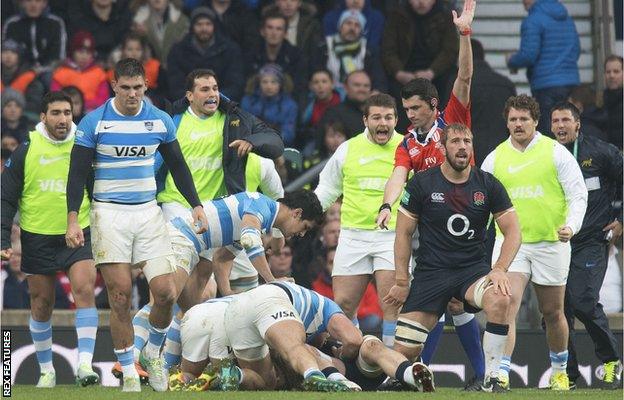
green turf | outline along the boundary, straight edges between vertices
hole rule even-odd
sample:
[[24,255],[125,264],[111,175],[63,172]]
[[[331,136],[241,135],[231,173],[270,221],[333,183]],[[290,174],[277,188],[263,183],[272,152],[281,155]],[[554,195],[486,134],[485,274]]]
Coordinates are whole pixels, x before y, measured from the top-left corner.
[[33,386],[19,385],[13,387],[12,397],[20,399],[71,400],[91,400],[110,399],[119,400],[124,398],[157,399],[187,399],[191,397],[220,400],[299,400],[346,399],[379,400],[383,395],[383,400],[413,400],[415,396],[425,396],[433,400],[458,400],[458,395],[463,399],[485,399],[489,397],[512,399],[520,399],[543,400],[568,398],[576,400],[622,400],[624,391],[578,390],[565,393],[534,389],[515,389],[508,393],[499,395],[476,392],[471,393],[463,392],[458,389],[444,388],[438,388],[437,392],[432,394],[423,394],[410,392],[394,393],[379,393],[373,392],[337,394],[302,392],[233,392],[229,393],[217,392],[202,392],[198,393],[178,392],[156,393],[148,387],[144,387],[141,393],[126,394],[121,392],[120,388],[98,387],[79,388],[75,386],[58,386],[53,389],[37,389]]

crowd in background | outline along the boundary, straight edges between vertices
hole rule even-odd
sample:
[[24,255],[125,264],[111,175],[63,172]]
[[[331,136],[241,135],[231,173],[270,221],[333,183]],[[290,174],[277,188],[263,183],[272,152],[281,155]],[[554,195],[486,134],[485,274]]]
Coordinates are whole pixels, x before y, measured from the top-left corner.
[[[388,1],[372,0],[115,0],[3,0],[1,61],[2,153],[3,163],[39,120],[41,96],[49,90],[64,90],[72,99],[75,124],[88,112],[103,104],[111,95],[112,65],[122,57],[141,59],[147,73],[149,100],[164,110],[184,95],[184,78],[194,68],[210,68],[216,72],[221,93],[278,130],[286,146],[301,151],[304,170],[329,157],[341,143],[364,130],[361,106],[372,93],[385,92],[399,99],[400,86],[417,76],[432,80],[438,90],[442,106],[446,104],[456,72],[458,37],[450,15],[455,1],[429,0]],[[510,69],[535,67],[531,88],[539,102],[560,89],[581,110],[583,131],[609,141],[622,150],[622,61],[616,57],[606,64],[606,91],[597,94],[592,85],[579,85],[577,71],[561,71],[555,86],[546,86],[534,75],[543,67],[531,65],[531,47],[525,45],[507,61]],[[340,204],[329,210],[325,224],[305,238],[292,241],[279,255],[268,256],[274,276],[293,276],[297,282],[326,295],[331,295],[331,268],[340,230]],[[476,165],[508,135],[501,111],[506,99],[517,92],[513,83],[486,63],[484,46],[473,39],[474,70],[471,94],[472,129],[475,133]],[[19,271],[19,244],[4,271],[4,308],[29,308],[29,298],[24,274]],[[378,325],[381,314],[372,284],[367,290],[359,315],[363,324]],[[71,290],[63,273],[59,273],[56,308],[72,308]],[[137,308],[148,301],[147,284],[138,279],[135,299]],[[103,282],[99,279],[96,290],[98,308],[106,306],[107,300]],[[408,122],[401,110],[397,131],[404,133]],[[562,40],[574,47],[579,35],[563,35]],[[281,179],[290,181],[302,170],[289,171]],[[537,128],[550,135],[542,122]],[[565,80],[568,72],[577,79]],[[523,41],[530,39],[523,28]]]

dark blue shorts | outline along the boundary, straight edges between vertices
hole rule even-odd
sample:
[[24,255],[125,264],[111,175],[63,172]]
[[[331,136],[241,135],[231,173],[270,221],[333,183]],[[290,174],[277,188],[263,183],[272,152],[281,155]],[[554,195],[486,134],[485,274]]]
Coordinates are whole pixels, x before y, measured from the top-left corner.
[[90,236],[90,228],[88,227],[83,230],[85,242],[84,246],[73,249],[66,246],[65,235],[49,235],[32,233],[22,230],[21,233],[22,259],[21,270],[28,274],[38,274],[49,275],[54,274],[58,271],[63,271],[67,270],[74,264],[79,261],[93,259]]

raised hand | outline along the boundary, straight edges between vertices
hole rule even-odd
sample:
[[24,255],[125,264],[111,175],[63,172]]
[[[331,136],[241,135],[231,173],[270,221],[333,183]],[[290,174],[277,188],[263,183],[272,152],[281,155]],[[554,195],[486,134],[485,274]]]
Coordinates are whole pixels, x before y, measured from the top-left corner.
[[470,29],[474,17],[476,5],[476,0],[465,0],[461,16],[459,16],[455,10],[452,9],[453,21],[459,31],[465,31]]

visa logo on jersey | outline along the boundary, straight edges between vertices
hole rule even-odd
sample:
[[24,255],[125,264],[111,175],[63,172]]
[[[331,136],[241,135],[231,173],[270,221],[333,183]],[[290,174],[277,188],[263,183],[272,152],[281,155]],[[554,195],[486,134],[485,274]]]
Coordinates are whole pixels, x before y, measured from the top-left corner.
[[291,317],[292,318],[296,318],[296,317],[293,311],[279,311],[271,315],[271,317],[275,320],[281,319],[283,318],[287,318]]
[[66,184],[65,180],[61,179],[39,179],[38,181],[40,188],[40,192],[48,192],[65,193],[66,189]]
[[131,156],[136,157],[146,156],[146,148],[143,146],[113,146],[114,149],[117,156],[120,157],[124,156],[125,157]]
[[533,186],[522,186],[510,188],[508,190],[509,195],[512,200],[519,199],[531,199],[545,196],[544,195],[544,188],[540,185]]

